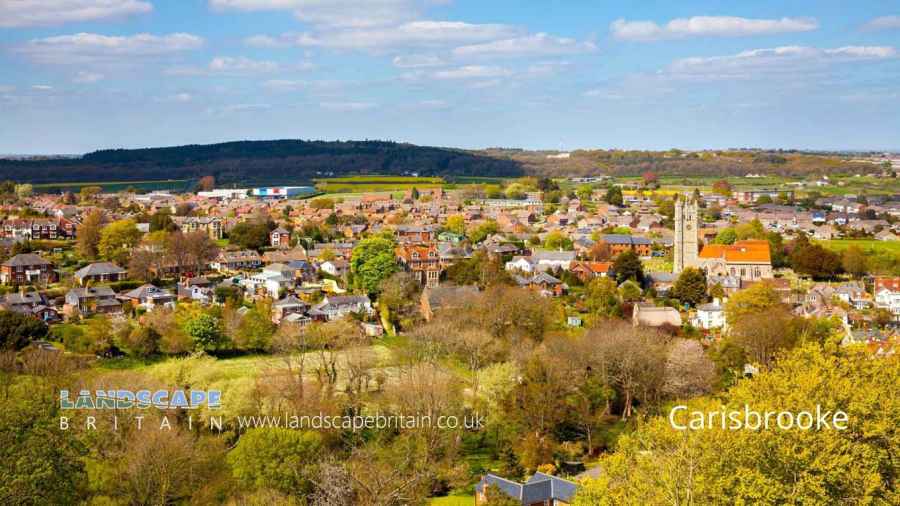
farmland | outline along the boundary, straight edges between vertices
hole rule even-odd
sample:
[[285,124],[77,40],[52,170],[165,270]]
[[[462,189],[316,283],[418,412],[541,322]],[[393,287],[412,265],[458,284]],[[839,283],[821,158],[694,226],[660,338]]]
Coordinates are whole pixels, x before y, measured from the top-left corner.
[[397,191],[404,191],[414,188],[423,189],[444,187],[445,181],[439,177],[388,176],[353,176],[347,177],[318,179],[314,180],[317,190],[328,193],[363,193]]

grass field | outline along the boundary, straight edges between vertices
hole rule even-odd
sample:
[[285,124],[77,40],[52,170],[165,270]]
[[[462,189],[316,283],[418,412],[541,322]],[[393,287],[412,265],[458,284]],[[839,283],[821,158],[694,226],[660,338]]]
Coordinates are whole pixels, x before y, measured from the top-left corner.
[[460,495],[456,496],[450,496],[433,498],[428,501],[429,506],[474,506],[475,502],[474,495],[469,495],[465,496]]
[[176,180],[155,180],[133,181],[95,182],[81,182],[47,183],[34,184],[33,188],[36,193],[58,193],[64,191],[78,193],[83,187],[92,186],[98,186],[102,188],[103,192],[119,192],[131,188],[148,191],[162,190],[183,191],[190,189],[194,180],[190,179],[178,179]]
[[841,239],[839,240],[832,240],[818,241],[828,248],[837,252],[841,252],[854,245],[858,247],[867,253],[882,254],[886,253],[900,256],[900,241],[859,240],[847,239]]
[[405,191],[412,188],[423,189],[443,187],[446,183],[442,178],[434,177],[390,176],[352,176],[346,177],[319,179],[314,180],[317,189],[327,193],[360,193],[394,191]]

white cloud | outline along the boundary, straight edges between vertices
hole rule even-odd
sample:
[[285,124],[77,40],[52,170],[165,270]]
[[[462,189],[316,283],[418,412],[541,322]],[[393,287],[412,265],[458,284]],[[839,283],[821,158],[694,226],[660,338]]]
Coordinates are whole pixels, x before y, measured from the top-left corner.
[[591,42],[580,42],[571,38],[554,37],[545,33],[537,33],[537,34],[520,37],[497,40],[483,43],[459,47],[453,50],[453,54],[458,57],[501,56],[548,55],[568,54],[592,51],[596,49],[596,45]]
[[815,19],[805,18],[755,19],[726,16],[697,16],[689,18],[676,18],[661,26],[652,21],[630,21],[619,19],[610,24],[610,28],[614,37],[621,40],[650,41],[665,39],[706,36],[734,37],[810,31],[818,28],[818,23]]
[[377,104],[370,102],[320,102],[320,107],[327,110],[342,112],[357,112],[369,110],[377,107]]
[[49,85],[33,85],[32,84],[31,89],[38,91],[49,91],[53,89],[53,87]]
[[417,0],[210,0],[209,4],[215,10],[259,11],[270,10],[287,10],[292,12],[297,19],[317,26],[336,28],[367,28],[390,25],[414,19],[420,15],[425,2]]
[[436,79],[448,80],[459,79],[478,79],[504,77],[511,75],[511,71],[503,67],[476,65],[468,65],[460,67],[438,71],[434,72],[431,76]]
[[253,74],[274,72],[279,70],[279,64],[272,61],[258,61],[243,57],[215,57],[208,65],[209,70],[214,73],[239,74]]
[[405,56],[397,56],[393,58],[392,62],[395,67],[400,68],[420,68],[440,66],[445,63],[442,58],[434,55],[407,55]]
[[104,78],[104,75],[99,73],[84,71],[80,71],[72,78],[73,82],[78,83],[85,84],[98,82]]
[[155,100],[159,102],[170,103],[188,103],[193,101],[194,97],[189,93],[183,92],[173,94],[161,97]]
[[286,70],[307,71],[315,68],[312,63],[307,62],[285,65],[273,61],[263,60],[255,60],[244,57],[222,57],[213,58],[210,63],[203,67],[193,66],[177,66],[166,69],[165,74],[175,76],[230,76],[237,77],[270,74]]
[[247,104],[237,104],[220,107],[215,107],[207,109],[206,113],[215,116],[226,116],[232,114],[259,111],[263,111],[271,109],[271,105],[263,103],[251,103]]
[[432,99],[430,100],[424,100],[420,101],[416,104],[416,107],[424,109],[445,109],[449,107],[449,105],[446,101],[438,99]]
[[150,12],[153,8],[149,2],[138,0],[2,0],[0,4],[0,26],[5,28],[50,25],[55,25],[71,22],[83,22]]
[[668,73],[678,77],[706,79],[732,79],[737,78],[746,79],[758,77],[773,73],[795,73],[835,63],[840,63],[889,59],[897,56],[897,49],[887,46],[848,46],[831,49],[823,49],[805,46],[783,46],[774,48],[750,50],[727,56],[685,58],[677,60],[669,66]]
[[79,33],[71,35],[56,36],[39,39],[33,39],[16,49],[16,51],[39,63],[68,64],[110,61],[126,61],[133,58],[163,55],[196,49],[202,46],[204,42],[203,38],[188,33],[177,33],[166,35],[139,34],[128,36],[109,36],[91,33]]
[[493,24],[475,24],[462,22],[440,21],[414,21],[390,27],[367,29],[332,30],[315,33],[302,33],[293,37],[293,44],[303,47],[321,47],[335,49],[366,49],[375,50],[396,47],[435,47],[488,41],[513,36],[519,31],[507,25]]
[[266,35],[253,35],[255,36],[246,37],[244,40],[245,45],[258,48],[275,48],[286,47],[290,45],[290,42],[286,40]]
[[16,87],[15,86],[7,85],[0,85],[0,93],[10,93],[14,91],[15,91]]
[[864,25],[864,29],[875,30],[900,29],[900,15],[894,15],[890,16],[883,16],[874,19]]

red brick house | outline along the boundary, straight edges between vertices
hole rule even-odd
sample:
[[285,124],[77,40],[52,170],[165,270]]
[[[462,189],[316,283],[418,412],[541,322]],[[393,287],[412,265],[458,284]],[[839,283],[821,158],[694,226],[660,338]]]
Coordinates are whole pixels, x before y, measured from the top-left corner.
[[435,287],[439,285],[439,280],[442,269],[440,261],[440,256],[437,249],[434,244],[405,244],[397,247],[396,251],[396,255],[400,263],[405,270],[412,273],[423,286],[431,287]]
[[53,264],[36,254],[28,253],[16,255],[0,265],[0,283],[9,284],[52,283],[57,281],[58,277]]

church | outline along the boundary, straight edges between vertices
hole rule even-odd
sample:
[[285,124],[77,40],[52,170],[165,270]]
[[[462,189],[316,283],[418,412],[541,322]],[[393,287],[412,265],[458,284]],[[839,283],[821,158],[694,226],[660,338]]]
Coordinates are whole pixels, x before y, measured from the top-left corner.
[[698,253],[699,245],[698,235],[699,215],[698,203],[695,197],[681,195],[676,198],[675,213],[674,273],[678,274],[689,266],[703,269],[708,276],[730,276],[738,278],[742,281],[755,281],[763,279],[771,279],[773,275],[770,247],[767,240],[742,240],[730,245],[712,244],[705,245]]

